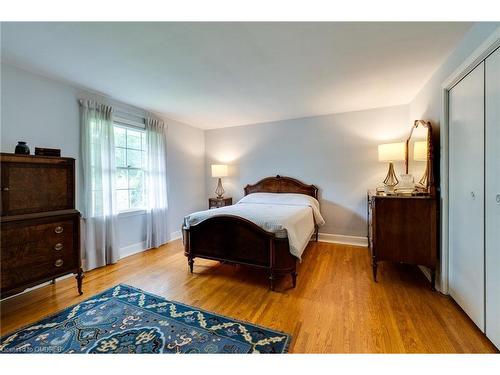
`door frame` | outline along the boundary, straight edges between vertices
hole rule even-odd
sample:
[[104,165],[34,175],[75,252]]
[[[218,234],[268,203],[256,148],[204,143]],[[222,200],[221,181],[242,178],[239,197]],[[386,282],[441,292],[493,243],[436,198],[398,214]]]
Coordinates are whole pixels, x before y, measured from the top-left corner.
[[441,151],[440,164],[441,176],[440,180],[441,200],[441,250],[440,285],[440,291],[445,294],[449,294],[449,92],[455,85],[475,68],[500,46],[500,26],[468,57],[442,84],[441,87],[441,95],[442,101],[440,121],[440,137]]

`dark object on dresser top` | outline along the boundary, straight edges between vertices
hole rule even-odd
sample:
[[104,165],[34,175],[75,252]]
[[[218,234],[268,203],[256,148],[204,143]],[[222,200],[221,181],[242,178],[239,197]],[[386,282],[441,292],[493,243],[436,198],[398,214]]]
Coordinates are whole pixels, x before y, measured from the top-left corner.
[[28,288],[70,273],[76,274],[78,290],[82,294],[82,274],[80,255],[80,213],[74,209],[75,194],[74,169],[74,159],[64,158],[19,155],[0,153],[1,171],[1,249],[0,253],[1,267],[0,293],[2,298],[18,293]]
[[25,141],[18,141],[18,143],[15,148],[15,154],[25,155],[29,155],[30,154],[30,150],[28,145],[27,145]]
[[47,156],[60,157],[61,155],[61,150],[59,149],[47,148],[35,147],[35,155],[40,156]]
[[[288,238],[277,238],[274,233],[266,231],[249,220],[233,215],[218,215],[205,220],[188,228],[183,227],[183,235],[185,250],[190,271],[193,272],[194,259],[197,257],[229,263],[247,265],[268,270],[270,290],[274,290],[276,277],[290,273],[292,280],[292,284],[295,288],[297,275],[297,258],[290,253]],[[244,190],[246,194],[261,192],[280,193],[299,193],[311,196],[317,199],[318,189],[313,185],[307,185],[298,180],[287,177],[278,176],[274,177],[267,177],[253,185],[247,185]],[[316,226],[316,242],[318,238],[318,230]]]

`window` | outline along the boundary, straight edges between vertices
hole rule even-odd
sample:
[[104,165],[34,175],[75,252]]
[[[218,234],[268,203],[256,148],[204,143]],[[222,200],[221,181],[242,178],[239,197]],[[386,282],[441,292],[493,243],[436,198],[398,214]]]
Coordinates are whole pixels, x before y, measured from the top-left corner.
[[116,179],[117,207],[119,211],[124,211],[136,209],[144,209],[146,205],[145,188],[147,148],[146,145],[146,134],[144,130],[128,127],[115,122],[114,127],[115,149]]

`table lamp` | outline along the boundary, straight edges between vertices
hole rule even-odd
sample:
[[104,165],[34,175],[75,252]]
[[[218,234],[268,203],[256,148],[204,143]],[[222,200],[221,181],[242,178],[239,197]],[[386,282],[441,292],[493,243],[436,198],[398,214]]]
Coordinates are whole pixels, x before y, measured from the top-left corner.
[[212,164],[211,167],[211,171],[212,177],[217,178],[218,178],[218,181],[217,186],[215,192],[217,196],[217,199],[222,199],[223,197],[224,192],[225,192],[222,186],[221,177],[225,177],[228,176],[228,166],[226,165],[216,164]]
[[404,161],[406,152],[404,142],[398,143],[382,144],[378,146],[378,160],[381,162],[389,162],[389,167],[387,175],[383,182],[386,188],[390,191],[394,191],[395,186],[399,183],[395,173],[394,168],[393,162],[398,161]]

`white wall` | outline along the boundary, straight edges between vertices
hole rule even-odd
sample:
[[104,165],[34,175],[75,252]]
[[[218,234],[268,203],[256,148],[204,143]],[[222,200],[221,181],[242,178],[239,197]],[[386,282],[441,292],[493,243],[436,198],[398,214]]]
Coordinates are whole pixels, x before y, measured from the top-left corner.
[[[319,232],[339,235],[366,236],[366,193],[368,188],[374,188],[381,183],[387,172],[387,164],[377,162],[377,145],[381,143],[404,140],[409,133],[408,106],[397,106],[385,108],[289,120],[206,131],[206,155],[207,195],[214,196],[216,179],[210,177],[210,163],[226,163],[230,165],[230,176],[222,180],[227,196],[232,196],[234,201],[242,197],[244,185],[254,183],[264,177],[278,174],[297,178],[306,183],[315,184],[320,190],[321,210],[327,223]],[[403,172],[403,163],[397,163],[396,168],[398,174]]]
[[[1,64],[1,152],[13,152],[18,140],[26,140],[33,154],[35,146],[61,148],[63,156],[79,159],[79,110],[77,99],[81,98],[96,97],[96,94],[74,87],[69,84],[50,79],[6,64]],[[165,122],[168,126],[168,142],[167,149],[169,204],[169,233],[174,233],[179,230],[184,216],[188,213],[205,207],[204,164],[204,134],[202,130],[164,118]],[[125,215],[120,218],[119,234],[123,255],[140,250],[145,240],[145,215]],[[120,107],[143,116],[142,110],[120,103]],[[77,161],[77,186],[80,179],[80,166]],[[77,188],[77,203],[80,195],[81,186]]]
[[169,125],[168,133],[169,137],[167,154],[168,174],[169,218],[169,234],[180,231],[184,217],[190,213],[206,208],[206,200],[204,179],[205,175],[204,167],[205,165],[205,140],[204,131],[196,128],[164,119]]
[[498,27],[500,26],[500,22],[481,22],[473,24],[473,26],[444,62],[426,83],[415,97],[410,103],[410,117],[413,119],[424,119],[431,121],[436,131],[436,140],[439,134],[440,118],[442,107],[442,93],[441,85],[478,46]]

